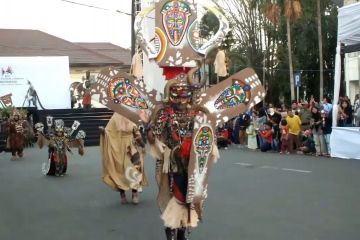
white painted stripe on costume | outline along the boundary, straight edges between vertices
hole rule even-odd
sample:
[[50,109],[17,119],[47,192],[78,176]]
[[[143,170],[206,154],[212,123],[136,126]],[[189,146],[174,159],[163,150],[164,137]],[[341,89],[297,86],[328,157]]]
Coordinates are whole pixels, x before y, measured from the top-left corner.
[[285,168],[281,168],[281,170],[285,171],[289,171],[303,173],[312,173],[312,171],[304,170],[295,169]]

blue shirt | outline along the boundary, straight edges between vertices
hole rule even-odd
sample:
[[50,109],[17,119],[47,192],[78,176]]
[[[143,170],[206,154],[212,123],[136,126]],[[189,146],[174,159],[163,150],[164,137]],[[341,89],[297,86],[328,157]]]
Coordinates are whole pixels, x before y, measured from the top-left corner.
[[328,103],[324,103],[326,104],[323,104],[323,110],[327,113],[331,111],[333,107],[332,104]]

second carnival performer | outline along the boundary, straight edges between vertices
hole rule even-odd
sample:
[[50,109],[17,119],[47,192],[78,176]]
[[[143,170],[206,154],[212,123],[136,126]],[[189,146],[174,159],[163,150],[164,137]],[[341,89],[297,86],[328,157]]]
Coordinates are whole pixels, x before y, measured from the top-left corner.
[[6,130],[8,134],[7,144],[9,149],[10,149],[12,155],[11,160],[15,160],[23,157],[24,144],[25,136],[29,131],[29,126],[26,120],[23,120],[23,119],[20,113],[17,109],[14,109],[11,117],[8,122]]
[[146,177],[144,171],[145,145],[143,141],[137,125],[121,115],[115,112],[105,128],[100,127],[101,134],[100,141],[100,145],[102,157],[103,169],[103,181],[114,190],[120,192],[121,202],[123,204],[128,203],[125,191],[132,190],[132,204],[139,204],[139,193],[147,183]]
[[65,176],[68,166],[68,161],[67,152],[72,153],[71,148],[76,146],[78,149],[78,153],[82,156],[84,153],[84,144],[85,132],[81,130],[76,131],[80,124],[78,121],[74,121],[74,123],[71,128],[64,127],[64,121],[60,119],[55,120],[55,124],[52,129],[52,117],[47,116],[48,131],[44,134],[44,125],[41,123],[34,124],[37,131],[37,144],[41,149],[44,145],[48,145],[48,159],[42,166],[42,171],[44,175],[55,176]]

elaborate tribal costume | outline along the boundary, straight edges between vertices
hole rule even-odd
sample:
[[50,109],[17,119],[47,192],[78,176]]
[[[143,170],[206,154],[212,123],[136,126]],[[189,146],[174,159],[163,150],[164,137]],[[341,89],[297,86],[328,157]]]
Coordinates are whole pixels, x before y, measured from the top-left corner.
[[102,154],[103,168],[103,181],[109,186],[115,190],[120,191],[121,197],[121,201],[123,204],[127,202],[125,194],[125,190],[133,190],[132,202],[136,205],[139,201],[138,192],[141,192],[143,187],[147,185],[147,181],[144,172],[144,167],[145,147],[140,133],[137,127],[134,123],[117,113],[114,114],[104,130],[103,128],[100,140],[100,146]]
[[[135,123],[141,120],[145,122],[147,134],[152,153],[156,159],[156,180],[159,186],[158,204],[162,213],[161,217],[164,222],[167,239],[174,240],[186,240],[186,229],[196,226],[203,213],[203,205],[208,193],[208,178],[212,164],[218,157],[218,151],[216,145],[215,129],[216,125],[238,115],[241,112],[245,112],[263,99],[265,92],[254,70],[246,69],[239,72],[218,84],[204,91],[203,87],[205,82],[206,76],[202,61],[207,53],[220,43],[229,30],[229,24],[223,15],[217,10],[213,8],[207,8],[219,19],[219,31],[210,39],[204,43],[200,37],[199,28],[199,21],[196,15],[196,6],[186,0],[161,0],[151,7],[143,10],[137,16],[135,22],[135,33],[138,43],[147,57],[152,61],[149,66],[153,66],[155,61],[159,66],[148,74],[151,75],[160,69],[167,80],[167,83],[161,75],[149,82],[145,74],[145,81],[139,80],[112,68],[104,69],[98,76],[97,81],[93,88],[93,94],[98,96],[101,103]],[[153,36],[145,37],[142,23],[151,11],[155,11],[155,45],[149,41]],[[150,121],[147,115],[151,115]]]
[[10,149],[12,154],[12,158],[10,159],[14,160],[17,158],[22,158],[23,156],[24,142],[24,138],[25,134],[29,129],[27,121],[21,119],[21,114],[16,110],[14,110],[12,117],[9,121],[7,126],[8,138],[8,145]]
[[34,124],[36,129],[38,138],[37,143],[41,149],[44,145],[48,145],[49,150],[48,155],[48,160],[42,166],[42,171],[44,175],[62,176],[66,173],[67,169],[68,160],[66,152],[71,152],[71,147],[77,147],[80,155],[84,155],[84,144],[85,132],[81,130],[77,130],[80,124],[78,121],[74,121],[74,123],[71,128],[64,127],[64,121],[60,119],[55,120],[55,126],[53,127],[52,121],[52,117],[48,116],[47,119],[47,124],[48,128],[46,134],[44,134],[44,125],[41,123]]
[[[156,178],[159,188],[158,202],[166,230],[167,239],[186,239],[186,229],[192,227],[196,227],[201,215],[201,205],[197,206],[191,202],[187,202],[188,193],[189,174],[188,176],[191,149],[193,141],[195,121],[195,117],[201,113],[209,113],[206,109],[198,106],[194,104],[202,84],[194,84],[192,81],[192,76],[193,70],[188,75],[188,81],[170,80],[165,88],[165,96],[163,105],[158,107],[155,111],[152,117],[152,122],[147,126],[149,141],[153,155],[157,159],[156,166]],[[200,167],[204,168],[208,160],[215,161],[218,157],[218,151],[214,141],[214,137],[211,130],[198,135],[197,141],[199,148],[203,148],[205,155]]]

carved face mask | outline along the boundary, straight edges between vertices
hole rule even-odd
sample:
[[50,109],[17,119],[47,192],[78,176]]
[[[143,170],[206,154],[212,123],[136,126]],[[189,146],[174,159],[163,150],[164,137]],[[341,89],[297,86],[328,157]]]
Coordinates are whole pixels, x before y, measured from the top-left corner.
[[192,99],[193,93],[192,89],[191,89],[187,86],[182,86],[178,85],[176,86],[172,86],[170,89],[170,99],[172,103],[177,104],[188,104],[190,103]]
[[179,45],[183,38],[188,28],[189,22],[189,17],[191,14],[191,10],[189,6],[185,2],[177,0],[169,1],[163,6],[161,13],[162,13],[163,25],[165,29],[167,35],[170,42],[175,46]]

